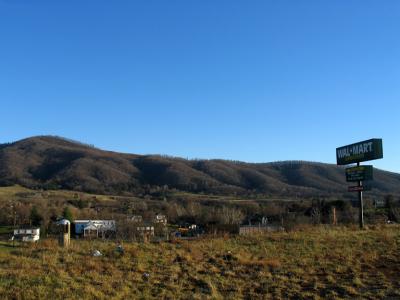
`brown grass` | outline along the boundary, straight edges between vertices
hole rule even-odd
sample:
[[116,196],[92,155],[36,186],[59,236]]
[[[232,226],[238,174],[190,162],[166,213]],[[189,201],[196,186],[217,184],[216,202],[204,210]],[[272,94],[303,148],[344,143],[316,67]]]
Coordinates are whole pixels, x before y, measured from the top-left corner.
[[[175,243],[148,244],[124,243],[125,253],[122,257],[114,251],[116,244],[111,241],[89,241],[73,240],[70,249],[59,248],[55,240],[43,240],[35,245],[20,245],[14,248],[7,242],[0,243],[0,295],[6,299],[144,299],[345,299],[354,298],[375,299],[400,298],[400,284],[398,278],[400,271],[399,247],[400,243],[399,226],[375,227],[364,231],[346,228],[314,227],[288,233],[274,233],[264,236],[203,239],[194,241],[182,241]],[[103,257],[94,257],[90,254],[97,248],[103,253]],[[144,273],[149,273],[149,278],[144,277]]]

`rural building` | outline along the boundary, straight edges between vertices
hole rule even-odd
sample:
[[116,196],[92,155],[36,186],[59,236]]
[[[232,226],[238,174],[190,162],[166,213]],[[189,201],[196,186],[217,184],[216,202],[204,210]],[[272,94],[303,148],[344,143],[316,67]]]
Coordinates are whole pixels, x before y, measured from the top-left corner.
[[61,219],[56,223],[58,227],[59,235],[59,245],[63,247],[69,247],[70,243],[71,228],[70,224],[71,224],[69,220],[65,219]]
[[39,240],[40,238],[40,228],[28,228],[24,229],[14,229],[13,238],[13,239],[20,240],[24,242],[35,242]]
[[198,230],[198,226],[196,224],[192,224],[188,226],[188,229],[193,231],[197,231]]
[[161,214],[157,214],[154,219],[154,223],[157,224],[167,225],[167,220],[166,216]]
[[150,225],[145,225],[141,226],[137,226],[136,229],[139,234],[143,236],[145,235],[150,236],[154,236],[154,226]]
[[89,237],[93,238],[102,237],[106,237],[114,234],[116,230],[116,225],[115,220],[74,220],[75,230],[75,234],[78,236]]
[[172,233],[172,236],[175,238],[193,238],[197,237],[202,233],[199,227],[195,224],[191,224],[184,226],[180,226],[177,230]]
[[144,242],[148,241],[153,237],[155,236],[155,229],[153,225],[149,224],[144,224],[142,225],[136,226],[136,236],[143,240]]
[[129,216],[129,221],[136,223],[142,223],[143,221],[143,217],[140,215],[134,215],[130,217]]

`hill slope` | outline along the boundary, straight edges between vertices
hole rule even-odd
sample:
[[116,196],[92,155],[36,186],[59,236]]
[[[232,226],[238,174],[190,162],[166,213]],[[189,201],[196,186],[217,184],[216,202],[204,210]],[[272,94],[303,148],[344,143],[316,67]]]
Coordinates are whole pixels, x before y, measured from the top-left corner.
[[[0,145],[0,186],[17,184],[32,188],[49,188],[56,187],[73,190],[100,193],[140,193],[153,186],[173,188],[184,191],[212,193],[229,195],[254,193],[277,196],[297,196],[301,197],[321,195],[341,195],[346,193],[346,184],[344,176],[344,168],[328,164],[292,161],[276,163],[262,163],[258,164],[217,160],[191,160],[153,155],[143,155],[125,154],[101,150],[88,145],[58,137],[40,136],[25,139],[13,143]],[[383,194],[390,193],[400,195],[400,174],[375,169],[375,179],[371,184],[373,194]]]

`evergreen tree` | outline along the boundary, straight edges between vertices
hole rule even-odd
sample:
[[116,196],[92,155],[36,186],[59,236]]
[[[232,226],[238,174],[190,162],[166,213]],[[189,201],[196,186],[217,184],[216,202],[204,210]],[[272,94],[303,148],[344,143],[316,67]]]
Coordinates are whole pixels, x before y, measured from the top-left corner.
[[38,211],[37,207],[35,206],[33,206],[30,213],[30,219],[31,225],[36,226],[40,226],[42,224],[43,220],[43,218]]
[[63,213],[63,218],[70,221],[71,222],[73,222],[73,215],[71,211],[68,206],[64,208]]

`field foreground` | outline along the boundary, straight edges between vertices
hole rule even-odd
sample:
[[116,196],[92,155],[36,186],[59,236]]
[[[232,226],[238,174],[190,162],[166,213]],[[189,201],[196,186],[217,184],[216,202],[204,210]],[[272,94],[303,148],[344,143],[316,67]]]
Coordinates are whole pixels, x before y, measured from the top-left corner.
[[[117,244],[112,241],[85,241],[73,240],[70,249],[59,248],[55,240],[43,240],[35,245],[23,245],[14,247],[8,242],[0,242],[0,295],[7,299],[145,299],[149,298],[166,299],[239,299],[243,298],[252,299],[331,299],[352,298],[375,299],[400,298],[400,227],[395,226],[369,228],[363,231],[350,228],[335,228],[315,227],[287,233],[272,233],[264,236],[248,237],[205,238],[201,240],[154,244],[123,243],[125,253],[121,256],[115,249]],[[103,254],[100,258],[92,256],[93,250],[98,250]]]

